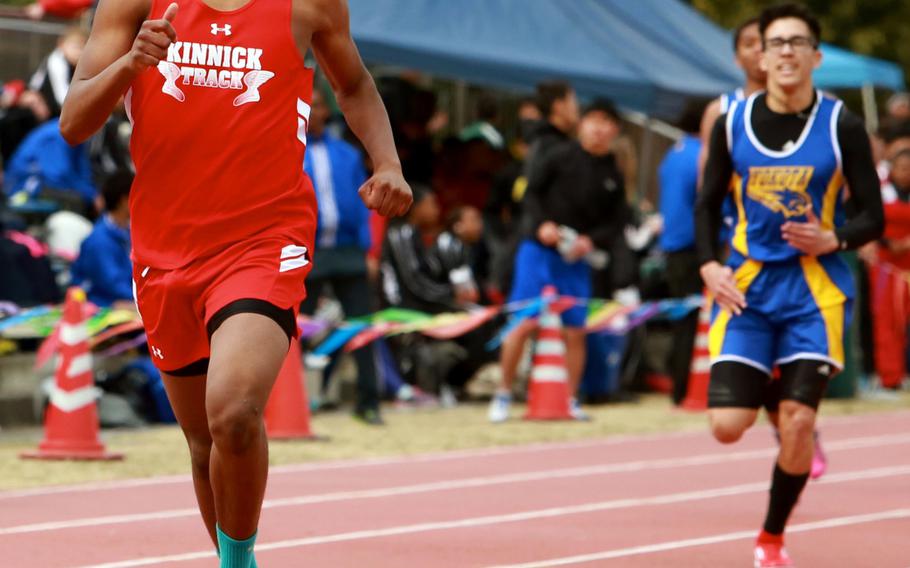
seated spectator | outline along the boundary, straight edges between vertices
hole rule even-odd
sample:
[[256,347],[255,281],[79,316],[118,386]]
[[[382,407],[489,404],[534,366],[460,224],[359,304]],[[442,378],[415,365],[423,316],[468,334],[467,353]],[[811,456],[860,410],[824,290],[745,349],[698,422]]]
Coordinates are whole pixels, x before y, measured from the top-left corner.
[[474,303],[480,301],[482,288],[478,279],[478,273],[483,271],[482,262],[478,262],[478,246],[483,235],[484,225],[480,211],[470,205],[456,209],[450,214],[446,229],[436,239],[430,253],[438,279],[450,283],[456,289],[463,289],[465,299]]
[[12,81],[2,86],[3,90],[0,96],[0,161],[4,164],[8,163],[16,149],[32,130],[42,123],[50,118],[50,111],[42,96],[34,91],[25,90],[25,84],[21,81]]
[[97,190],[94,184],[86,143],[73,147],[64,140],[60,132],[59,119],[52,119],[30,133],[15,152],[6,167],[4,189],[14,204],[26,202],[33,199],[42,198],[57,202],[61,208],[74,211],[94,218]]
[[[435,196],[428,187],[413,183],[414,202],[407,218],[391,220],[383,247],[381,267],[381,294],[383,305],[432,313],[455,312],[474,299],[474,295],[439,278],[438,262],[431,254],[426,242],[432,242],[438,224],[439,210]],[[442,394],[442,399],[454,402],[448,382],[452,369],[469,357],[468,353],[455,342],[430,340],[418,334],[390,338],[390,347],[395,351],[404,375],[426,393]]]
[[888,100],[886,104],[887,113],[888,117],[900,120],[905,120],[910,119],[910,94],[903,92],[898,92],[891,96]]
[[875,354],[875,367],[883,388],[896,390],[900,388],[906,374],[907,325],[910,320],[910,292],[905,274],[910,268],[910,149],[904,149],[892,157],[888,183],[882,189],[885,218],[885,231],[881,243],[878,262],[872,269],[870,276],[871,283]]
[[73,284],[82,286],[86,290],[89,300],[98,306],[107,307],[119,302],[133,303],[132,279],[132,267],[130,257],[129,210],[129,194],[133,179],[132,172],[119,172],[108,179],[101,190],[106,211],[97,221],[91,234],[82,244],[79,256],[72,267],[72,278]]
[[103,179],[121,170],[135,171],[129,147],[132,130],[132,124],[127,115],[124,104],[124,99],[122,96],[116,107],[101,130],[89,140],[89,153],[95,179]]
[[505,142],[504,138],[494,124],[498,116],[498,110],[496,101],[491,95],[482,95],[479,99],[477,105],[477,121],[470,124],[461,130],[458,137],[464,142],[469,142],[475,140],[479,140],[485,143],[495,150],[505,150]]
[[426,243],[432,241],[439,222],[439,208],[435,195],[428,187],[415,184],[412,188],[414,195],[414,202],[406,218],[390,221],[382,250],[381,273],[381,295],[384,305],[433,313],[456,311],[460,302],[471,300],[470,296],[456,297],[455,289],[450,282],[438,280],[434,262]]
[[92,232],[94,228],[93,223],[81,215],[68,211],[58,211],[49,215],[44,224],[45,238],[51,257],[59,259],[68,265],[75,261],[79,255],[82,244]]
[[21,307],[29,307],[37,305],[56,303],[61,300],[61,294],[58,288],[48,259],[41,246],[37,246],[22,235],[9,230],[4,226],[3,217],[0,217],[0,268],[0,301],[11,302]]
[[[480,211],[470,205],[455,209],[449,216],[446,228],[436,239],[430,251],[431,263],[439,281],[451,284],[457,296],[467,303],[491,304],[487,294],[486,249],[483,242],[484,224]],[[479,328],[457,338],[452,341],[463,349],[468,356],[458,361],[448,374],[446,381],[449,386],[460,390],[484,365],[495,362],[496,354],[485,347],[496,333],[500,323],[486,323]]]

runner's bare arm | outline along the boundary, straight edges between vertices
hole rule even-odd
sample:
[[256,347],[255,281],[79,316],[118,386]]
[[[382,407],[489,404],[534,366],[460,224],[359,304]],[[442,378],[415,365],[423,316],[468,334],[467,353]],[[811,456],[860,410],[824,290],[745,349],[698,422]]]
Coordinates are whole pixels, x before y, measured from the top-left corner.
[[340,107],[351,129],[363,144],[374,165],[374,175],[361,190],[361,195],[368,206],[383,215],[402,215],[409,209],[412,199],[410,189],[403,178],[387,112],[372,78],[364,66],[350,33],[347,0],[319,0],[314,3],[322,16],[317,24],[313,24],[311,44],[315,57],[330,82]]
[[166,57],[168,45],[177,38],[171,23],[177,12],[176,4],[171,5],[162,19],[145,21],[151,9],[151,0],[102,0],[96,13],[91,35],[78,64],[62,112],[60,124],[62,135],[71,144],[81,143],[102,127],[120,98],[139,74]]

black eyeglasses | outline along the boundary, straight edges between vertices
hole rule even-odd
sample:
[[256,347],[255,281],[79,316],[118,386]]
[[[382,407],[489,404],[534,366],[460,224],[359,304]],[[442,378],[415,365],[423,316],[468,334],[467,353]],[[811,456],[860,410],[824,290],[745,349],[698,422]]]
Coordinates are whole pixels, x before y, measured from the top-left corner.
[[782,52],[784,48],[787,44],[795,51],[806,51],[817,48],[817,44],[814,38],[806,36],[793,36],[789,38],[775,37],[764,40],[764,46],[766,50],[773,52]]

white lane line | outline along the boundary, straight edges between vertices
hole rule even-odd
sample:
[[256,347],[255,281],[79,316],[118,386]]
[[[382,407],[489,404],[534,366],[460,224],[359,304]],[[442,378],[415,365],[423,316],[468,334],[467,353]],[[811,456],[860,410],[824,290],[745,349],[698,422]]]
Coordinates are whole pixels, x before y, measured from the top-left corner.
[[[370,458],[287,465],[271,467],[269,471],[270,477],[279,474],[298,473],[395,465],[405,465],[417,463],[428,463],[469,458],[478,458],[604,447],[633,443],[656,442],[691,437],[704,438],[706,434],[703,429],[679,432],[643,435],[614,436],[608,439],[584,440],[571,442],[549,443],[540,443],[492,448],[483,448],[401,456]],[[126,489],[141,487],[192,482],[191,476],[184,474],[147,478],[109,481],[64,486],[18,490],[0,492],[0,500],[71,493]]]
[[[382,488],[328,493],[266,500],[263,504],[263,509],[270,509],[366,499],[373,499],[494,486],[499,485],[637,472],[728,463],[773,457],[777,452],[776,447],[757,450],[706,454],[682,458],[669,458],[616,463],[458,479]],[[116,525],[199,516],[196,508],[184,508],[143,513],[124,514],[27,524],[0,528],[0,537],[14,535],[110,525]],[[910,434],[841,440],[828,445],[828,452],[871,447],[878,447],[910,443]]]
[[[547,442],[495,448],[485,448],[412,455],[287,465],[270,468],[270,477],[278,474],[347,469],[417,463],[428,463],[468,458],[479,458],[554,451],[559,451],[619,445],[629,442],[636,444],[686,438],[703,438],[707,435],[704,429],[694,429],[680,432],[637,435],[623,435],[602,439],[555,443]],[[191,482],[191,476],[184,474],[148,478],[120,480],[63,486],[7,491],[0,491],[0,500],[71,493],[113,490]],[[910,411],[893,411],[868,415],[821,417],[820,422],[821,427],[871,422],[870,418],[891,420],[895,418],[910,417]]]
[[[668,494],[651,497],[622,499],[583,504],[574,506],[558,507],[514,513],[469,518],[450,521],[432,522],[377,529],[372,529],[260,544],[255,547],[258,552],[294,548],[446,530],[471,528],[612,510],[650,506],[674,504],[754,493],[762,493],[768,491],[768,481],[759,482],[712,489]],[[127,560],[88,566],[81,568],[127,568],[193,560],[214,557],[210,550],[183,554]],[[823,479],[824,484],[835,484],[859,480],[880,479],[890,477],[910,475],[910,465],[906,465],[837,474],[830,474]],[[754,532],[748,533],[754,537]]]
[[[597,553],[520,564],[500,565],[492,568],[546,568],[588,563],[631,556],[642,555],[740,540],[754,539],[757,532],[753,529],[719,535],[697,538],[619,549]],[[896,509],[877,513],[833,518],[814,522],[787,526],[788,534],[857,525],[892,520],[910,518],[910,509]]]

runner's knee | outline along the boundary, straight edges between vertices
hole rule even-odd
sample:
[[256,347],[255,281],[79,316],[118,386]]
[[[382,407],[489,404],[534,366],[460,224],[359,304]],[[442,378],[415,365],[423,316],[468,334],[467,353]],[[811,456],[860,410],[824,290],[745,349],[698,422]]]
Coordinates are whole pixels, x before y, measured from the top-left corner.
[[804,405],[792,402],[784,401],[781,406],[779,424],[779,429],[782,440],[796,440],[811,439],[815,426],[815,412]]
[[212,444],[212,439],[209,437],[202,439],[188,438],[188,442],[192,467],[196,472],[207,473],[209,469],[210,459]]
[[214,444],[219,450],[237,454],[243,453],[257,442],[261,434],[262,424],[262,410],[248,398],[239,395],[219,404],[213,404],[208,408],[209,418],[209,427]]
[[724,444],[731,444],[737,442],[742,436],[747,428],[741,424],[722,420],[712,420],[711,425],[712,433],[716,440]]

